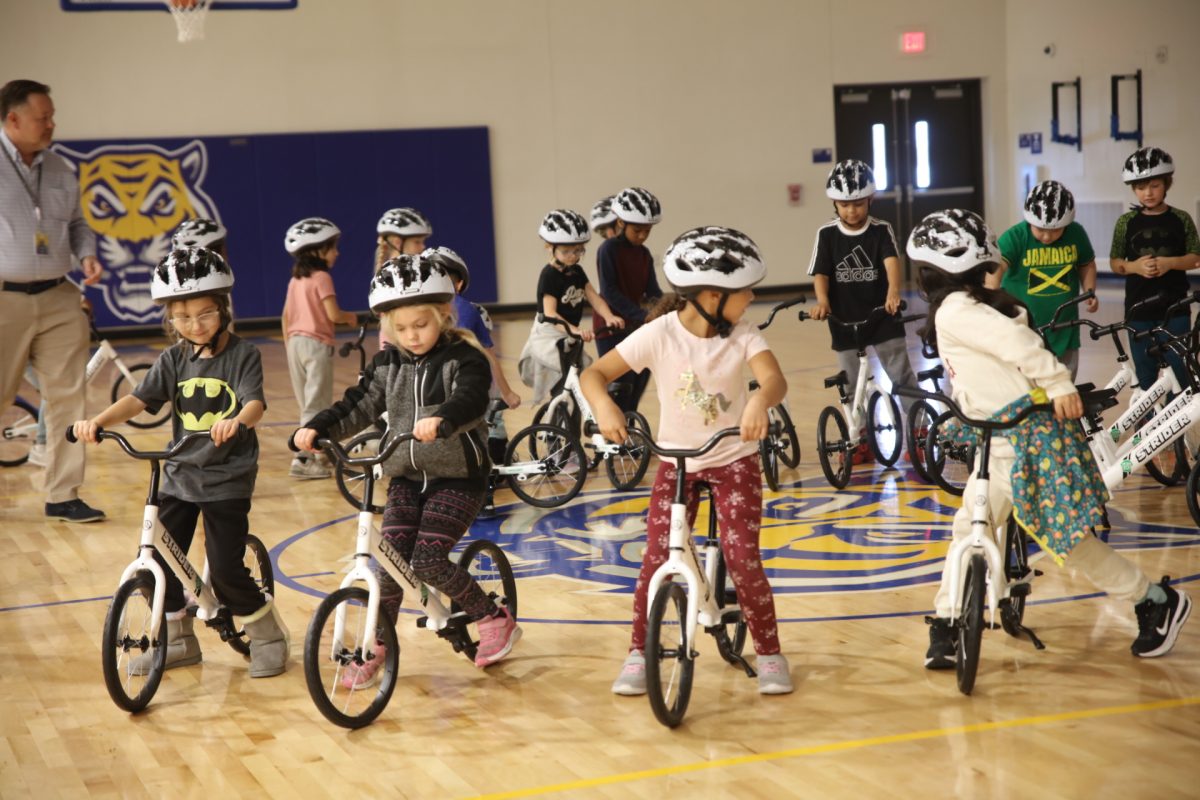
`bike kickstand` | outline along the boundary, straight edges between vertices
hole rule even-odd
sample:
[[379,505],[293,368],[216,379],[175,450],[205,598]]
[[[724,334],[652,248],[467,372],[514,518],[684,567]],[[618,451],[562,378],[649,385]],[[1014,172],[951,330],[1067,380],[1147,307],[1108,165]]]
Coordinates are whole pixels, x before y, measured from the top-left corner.
[[735,665],[741,667],[749,678],[753,678],[757,677],[757,672],[749,664],[741,654],[737,654],[732,656],[735,661]]

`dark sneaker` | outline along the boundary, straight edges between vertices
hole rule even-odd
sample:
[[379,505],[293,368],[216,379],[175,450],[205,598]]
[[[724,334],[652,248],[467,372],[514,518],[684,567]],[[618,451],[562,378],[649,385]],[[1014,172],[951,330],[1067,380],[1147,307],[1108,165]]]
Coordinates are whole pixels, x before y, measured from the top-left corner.
[[926,669],[936,670],[951,669],[955,668],[956,650],[956,633],[949,619],[926,616],[925,621],[930,627],[930,644],[926,654],[924,664]]
[[80,499],[76,499],[59,503],[45,503],[45,516],[52,519],[59,519],[76,523],[86,523],[99,521],[105,519],[105,512],[92,508]]
[[1167,596],[1167,602],[1160,604],[1156,604],[1148,598],[1135,606],[1139,630],[1139,635],[1131,646],[1131,651],[1134,655],[1145,658],[1158,657],[1166,654],[1172,649],[1181,628],[1189,616],[1191,608],[1190,598],[1183,592],[1172,588],[1168,583],[1169,578],[1164,575],[1160,584]]

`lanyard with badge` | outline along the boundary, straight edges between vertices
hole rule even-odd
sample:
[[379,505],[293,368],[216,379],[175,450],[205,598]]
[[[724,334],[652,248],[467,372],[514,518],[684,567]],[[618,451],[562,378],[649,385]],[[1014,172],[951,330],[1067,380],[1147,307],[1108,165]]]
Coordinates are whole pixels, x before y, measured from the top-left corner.
[[37,164],[37,179],[36,190],[27,182],[25,178],[12,155],[5,150],[5,155],[33,204],[37,225],[34,242],[36,255],[46,256],[50,254],[48,237],[42,228],[42,213],[40,201],[42,174],[42,163]]

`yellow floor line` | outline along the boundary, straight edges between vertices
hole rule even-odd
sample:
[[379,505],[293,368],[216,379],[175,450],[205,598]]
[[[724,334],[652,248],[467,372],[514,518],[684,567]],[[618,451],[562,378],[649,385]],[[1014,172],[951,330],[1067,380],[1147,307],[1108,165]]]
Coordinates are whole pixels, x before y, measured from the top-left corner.
[[474,800],[502,800],[531,797],[573,790],[577,790],[707,770],[892,744],[1014,728],[1051,724],[1126,714],[1165,710],[1200,704],[1200,696],[1145,703],[1108,707],[982,723],[947,728],[918,731],[796,748],[792,749],[691,763],[655,769],[638,771],[477,796]]

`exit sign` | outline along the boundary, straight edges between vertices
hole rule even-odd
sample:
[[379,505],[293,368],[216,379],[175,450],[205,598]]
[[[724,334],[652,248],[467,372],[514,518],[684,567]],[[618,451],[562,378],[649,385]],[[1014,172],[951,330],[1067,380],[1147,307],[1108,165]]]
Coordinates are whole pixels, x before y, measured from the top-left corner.
[[925,33],[922,31],[912,31],[902,33],[902,52],[906,54],[913,54],[925,52]]

